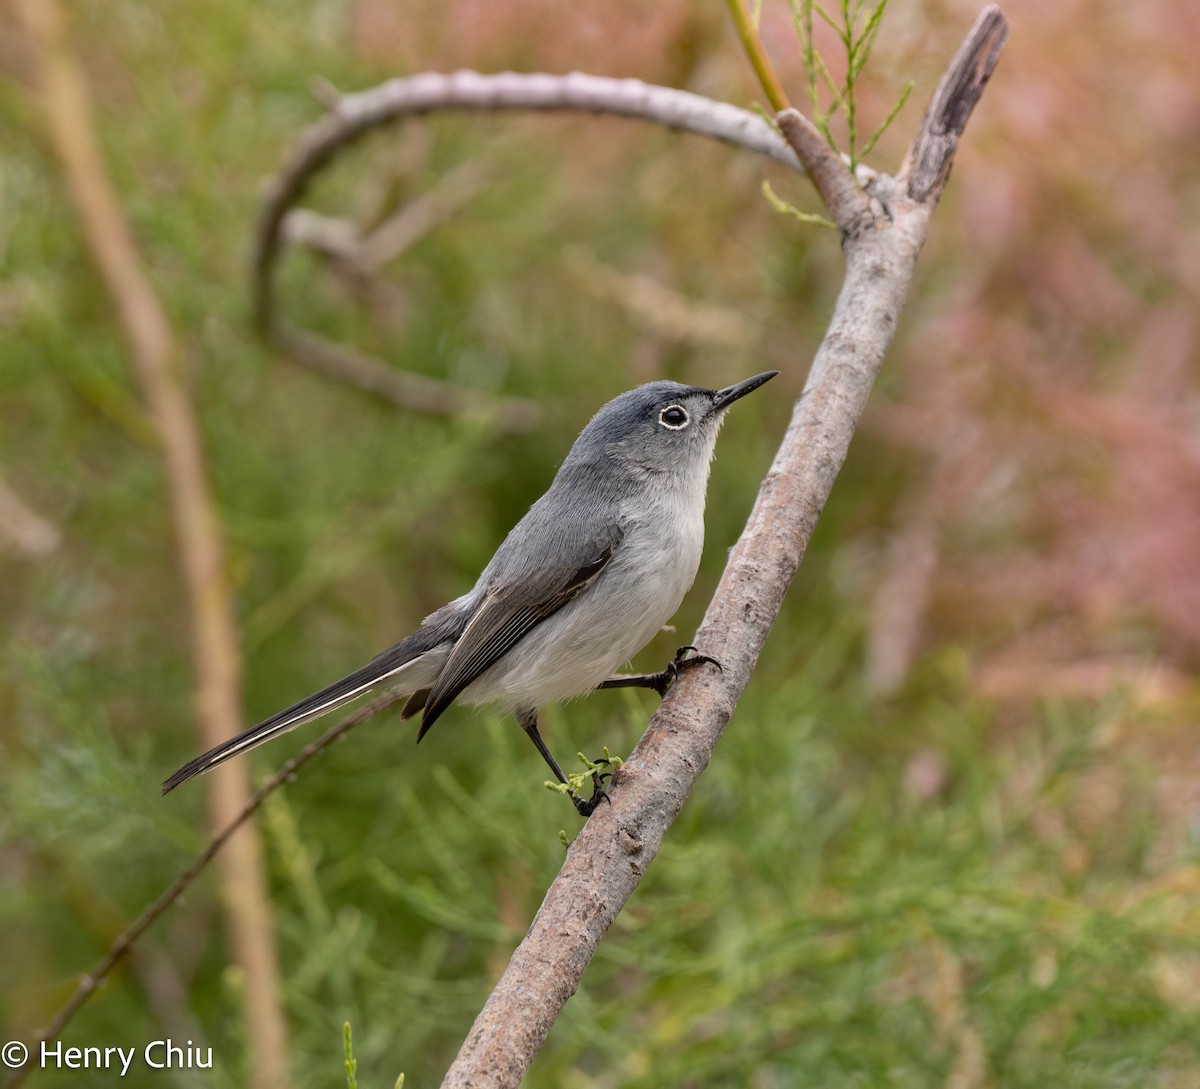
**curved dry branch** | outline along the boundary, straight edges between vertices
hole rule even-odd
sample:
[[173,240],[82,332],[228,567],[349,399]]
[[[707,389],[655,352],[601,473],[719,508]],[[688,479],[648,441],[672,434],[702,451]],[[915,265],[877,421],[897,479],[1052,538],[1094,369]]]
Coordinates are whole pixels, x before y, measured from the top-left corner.
[[767,156],[795,170],[804,170],[791,147],[769,123],[754,113],[692,93],[643,83],[634,79],[615,79],[576,73],[562,75],[504,73],[485,75],[468,70],[448,74],[430,73],[392,80],[363,92],[343,95],[331,103],[328,114],[303,132],[286,165],[269,181],[254,248],[254,315],[260,331],[269,336],[277,319],[273,289],[274,271],[282,250],[284,216],[300,199],[315,176],[344,148],[374,129],[434,111],[566,110],[608,114],[647,121],[715,139]]
[[315,369],[338,376],[406,408],[437,413],[459,411],[466,403],[507,430],[525,430],[536,417],[536,406],[524,401],[485,401],[481,396],[431,379],[400,373],[376,357],[348,349],[290,326],[279,317],[275,290],[276,271],[287,241],[286,223],[314,177],[342,150],[372,130],[433,111],[461,110],[584,111],[644,120],[712,138],[768,156],[796,170],[804,169],[787,143],[767,121],[753,113],[694,94],[628,79],[614,79],[575,73],[562,75],[503,73],[491,75],[462,71],[449,74],[429,73],[390,81],[361,93],[327,96],[328,114],[303,132],[289,160],[269,183],[256,239],[253,263],[253,300],[256,326],[263,337],[281,351]]

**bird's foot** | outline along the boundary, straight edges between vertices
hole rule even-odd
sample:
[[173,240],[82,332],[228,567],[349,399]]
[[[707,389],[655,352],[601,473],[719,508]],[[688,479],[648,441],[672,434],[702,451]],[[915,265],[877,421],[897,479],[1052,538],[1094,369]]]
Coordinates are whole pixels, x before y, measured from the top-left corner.
[[611,803],[611,799],[603,787],[603,779],[609,777],[607,774],[602,775],[598,772],[593,772],[591,776],[593,791],[591,797],[585,800],[573,791],[568,794],[578,813],[585,818],[592,814],[602,801]]
[[722,669],[721,663],[712,657],[697,653],[688,654],[697,650],[694,646],[688,645],[678,649],[674,658],[662,672],[653,674],[619,675],[608,678],[597,685],[597,689],[610,689],[636,687],[653,689],[663,698],[681,673],[697,665],[710,664]]
[[677,649],[674,658],[661,673],[652,675],[654,682],[651,686],[663,699],[671,687],[682,673],[695,667],[707,664],[716,666],[720,671],[723,667],[717,659],[699,653],[694,645],[686,645]]

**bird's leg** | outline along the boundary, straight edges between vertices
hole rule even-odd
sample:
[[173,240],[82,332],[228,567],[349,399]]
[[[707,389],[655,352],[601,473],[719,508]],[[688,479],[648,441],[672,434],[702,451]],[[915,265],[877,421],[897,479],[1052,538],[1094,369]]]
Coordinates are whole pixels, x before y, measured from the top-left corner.
[[570,789],[570,782],[545,744],[538,729],[537,710],[518,710],[516,715],[518,723],[530,738],[560,783],[567,787],[567,795],[582,816],[587,817],[597,808],[601,801],[611,801],[604,790],[600,774],[593,771],[593,796],[585,801]]
[[596,688],[605,689],[632,687],[652,688],[663,698],[680,674],[686,670],[702,664],[711,664],[721,669],[721,663],[712,657],[696,653],[688,657],[688,652],[696,652],[695,646],[688,645],[678,648],[674,658],[661,673],[638,675],[618,675],[601,682]]

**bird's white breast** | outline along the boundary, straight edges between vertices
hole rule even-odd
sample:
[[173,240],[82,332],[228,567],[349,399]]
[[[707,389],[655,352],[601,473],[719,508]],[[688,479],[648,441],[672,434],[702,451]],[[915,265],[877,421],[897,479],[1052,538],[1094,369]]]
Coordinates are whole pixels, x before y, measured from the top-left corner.
[[538,626],[462,694],[466,703],[499,701],[510,706],[531,708],[589,692],[649,643],[675,613],[694,580],[702,553],[704,533],[704,480],[684,482],[668,477],[647,483],[656,492],[630,503],[623,519],[624,536],[610,563],[585,592]]

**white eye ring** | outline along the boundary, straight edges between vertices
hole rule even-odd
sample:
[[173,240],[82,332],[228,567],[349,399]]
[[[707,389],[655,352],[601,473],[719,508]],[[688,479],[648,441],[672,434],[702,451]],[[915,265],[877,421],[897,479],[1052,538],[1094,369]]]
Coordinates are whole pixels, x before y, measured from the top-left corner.
[[[690,417],[686,409],[677,404],[671,404],[660,411],[659,418],[660,425],[668,429],[677,431],[685,429],[690,424]],[[669,414],[672,418],[668,419]]]

